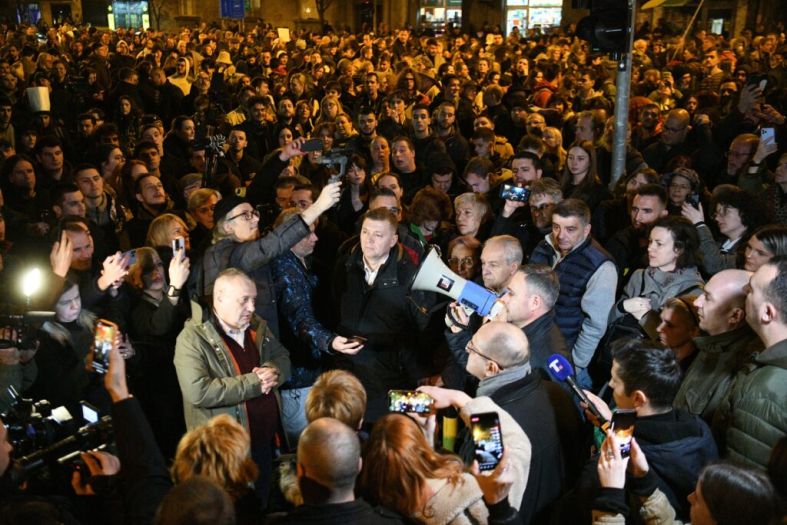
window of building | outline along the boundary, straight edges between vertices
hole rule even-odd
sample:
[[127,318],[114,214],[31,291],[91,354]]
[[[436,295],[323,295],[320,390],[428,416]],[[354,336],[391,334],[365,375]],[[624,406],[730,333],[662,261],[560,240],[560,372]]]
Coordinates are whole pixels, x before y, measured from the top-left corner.
[[505,27],[506,33],[510,33],[514,27],[518,28],[521,34],[525,34],[530,29],[541,27],[539,28],[555,27],[560,25],[562,13],[562,0],[507,0],[505,13],[506,11]]

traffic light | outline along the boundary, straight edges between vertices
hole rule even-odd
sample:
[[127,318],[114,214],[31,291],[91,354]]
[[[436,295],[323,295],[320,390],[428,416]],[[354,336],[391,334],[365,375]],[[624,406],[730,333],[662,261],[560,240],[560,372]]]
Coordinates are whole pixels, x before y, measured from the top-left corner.
[[631,30],[628,4],[628,0],[590,0],[590,14],[579,21],[577,28],[577,35],[581,38],[588,41],[593,51],[617,53],[624,53],[628,52],[629,36]]

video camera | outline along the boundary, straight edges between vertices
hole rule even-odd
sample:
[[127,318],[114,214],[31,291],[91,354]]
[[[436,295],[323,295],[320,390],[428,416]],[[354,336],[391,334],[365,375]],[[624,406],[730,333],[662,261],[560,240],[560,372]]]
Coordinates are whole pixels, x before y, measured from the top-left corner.
[[82,403],[83,415],[76,420],[65,407],[52,408],[50,403],[45,400],[35,401],[24,398],[11,386],[7,391],[13,401],[11,408],[1,416],[7,429],[8,441],[14,446],[15,458],[9,473],[14,484],[18,485],[24,482],[32,482],[40,488],[59,482],[69,482],[72,471],[84,468],[79,454],[83,451],[109,448],[113,442],[114,433],[110,416],[99,417],[98,411],[87,403]]
[[16,347],[20,350],[32,350],[36,348],[37,331],[42,323],[54,317],[54,312],[48,311],[25,311],[14,305],[2,304],[0,307],[0,327],[11,328],[16,332],[16,338],[12,339],[6,339],[0,338],[0,349]]

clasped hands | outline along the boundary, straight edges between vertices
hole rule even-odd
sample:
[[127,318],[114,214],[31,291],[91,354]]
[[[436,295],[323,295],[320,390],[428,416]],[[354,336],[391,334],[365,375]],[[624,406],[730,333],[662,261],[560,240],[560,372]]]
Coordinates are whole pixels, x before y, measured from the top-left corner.
[[267,366],[260,367],[256,367],[251,371],[256,374],[260,381],[262,394],[267,394],[271,392],[271,390],[279,385],[279,372],[277,369]]

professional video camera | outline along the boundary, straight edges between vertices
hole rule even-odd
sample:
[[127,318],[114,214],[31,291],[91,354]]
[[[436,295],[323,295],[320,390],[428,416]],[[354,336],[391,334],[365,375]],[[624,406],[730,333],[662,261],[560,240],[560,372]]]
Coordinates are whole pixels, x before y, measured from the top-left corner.
[[8,387],[8,393],[13,400],[12,407],[1,416],[7,430],[8,441],[13,445],[15,458],[9,474],[15,484],[26,482],[35,488],[49,490],[70,480],[71,472],[85,468],[79,454],[83,451],[108,449],[113,442],[113,428],[110,416],[99,417],[98,411],[87,403],[82,403],[82,415],[75,419],[65,407],[52,408],[47,400],[36,401],[22,398],[13,387]]
[[6,339],[0,338],[0,349],[15,347],[21,350],[32,350],[36,348],[36,332],[42,323],[54,317],[54,312],[46,311],[24,311],[19,306],[4,304],[0,304],[0,327],[9,328],[13,329],[16,337]]

